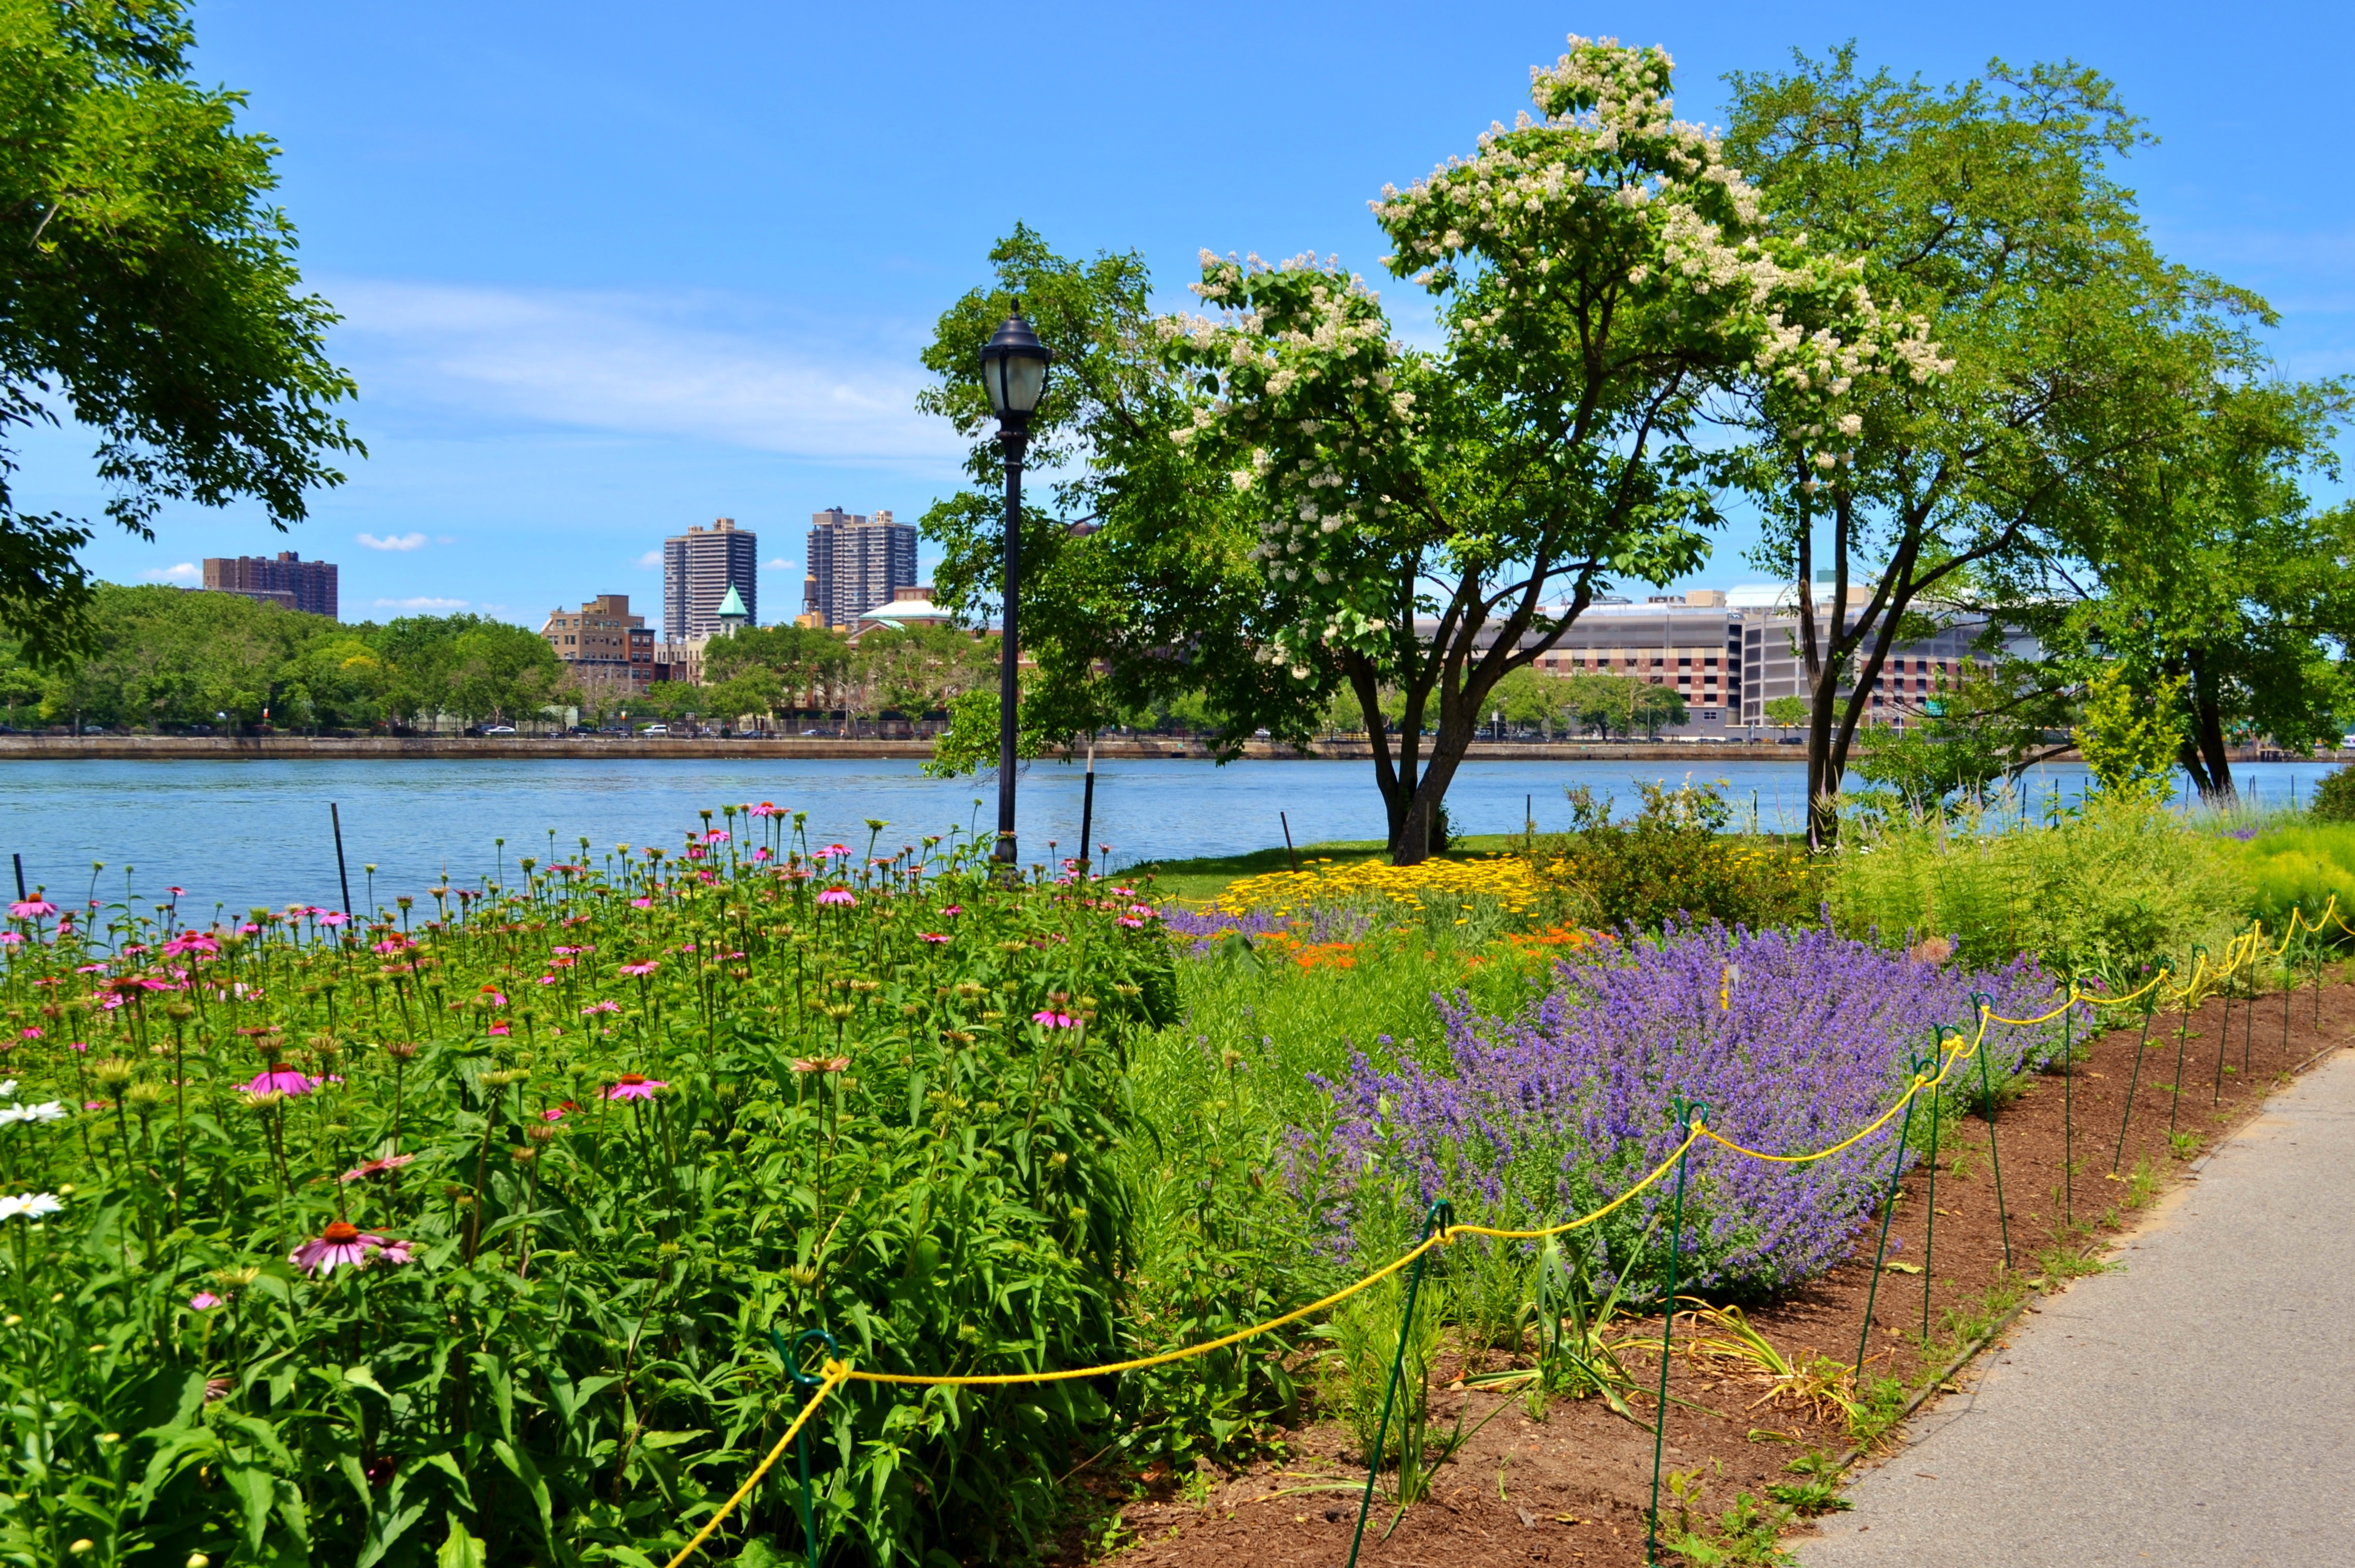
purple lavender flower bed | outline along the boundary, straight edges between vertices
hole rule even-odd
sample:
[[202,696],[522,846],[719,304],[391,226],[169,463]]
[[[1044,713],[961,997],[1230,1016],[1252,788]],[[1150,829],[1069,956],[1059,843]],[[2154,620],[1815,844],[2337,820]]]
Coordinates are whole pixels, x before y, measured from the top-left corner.
[[[1337,1115],[1321,1159],[1303,1161],[1304,1179],[1326,1172],[1345,1229],[1367,1224],[1366,1240],[1400,1231],[1397,1214],[1376,1216],[1367,1207],[1452,1199],[1462,1216],[1531,1229],[1590,1211],[1625,1190],[1678,1147],[1671,1095],[1705,1102],[1709,1125],[1732,1140],[1769,1154],[1804,1152],[1838,1143],[1880,1114],[1907,1080],[1911,1051],[1928,1049],[1939,1026],[1971,1019],[1973,990],[1992,994],[1997,1012],[2021,1018],[2045,1009],[2054,983],[2026,959],[1991,976],[1938,967],[1820,929],[1753,933],[1710,926],[1566,959],[1553,991],[1515,1018],[1492,1018],[1442,1001],[1453,1072],[1378,1068],[1360,1055],[1346,1082],[1326,1084]],[[1763,1294],[1821,1273],[1844,1255],[1889,1169],[1897,1121],[1838,1155],[1796,1167],[1753,1160],[1703,1142],[1689,1159],[1680,1285]],[[1586,1233],[1604,1270],[1649,1280],[1664,1270],[1670,1185],[1659,1183]],[[2001,1076],[2058,1050],[2058,1023],[2031,1029],[1996,1025],[1987,1037],[1993,1070]]]

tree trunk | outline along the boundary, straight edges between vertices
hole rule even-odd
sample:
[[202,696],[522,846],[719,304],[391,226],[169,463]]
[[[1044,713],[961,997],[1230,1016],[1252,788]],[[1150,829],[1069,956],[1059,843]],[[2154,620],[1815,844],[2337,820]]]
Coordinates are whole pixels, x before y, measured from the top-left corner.
[[2232,775],[2227,740],[2222,722],[2221,707],[2210,678],[2206,677],[2197,658],[2190,663],[2193,715],[2192,733],[2181,746],[2181,761],[2203,800],[2221,801],[2233,797],[2237,792]]

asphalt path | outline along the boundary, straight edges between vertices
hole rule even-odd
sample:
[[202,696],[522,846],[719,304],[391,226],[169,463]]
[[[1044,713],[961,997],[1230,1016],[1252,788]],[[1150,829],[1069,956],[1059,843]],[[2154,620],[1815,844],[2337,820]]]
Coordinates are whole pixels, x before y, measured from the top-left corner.
[[2100,1568],[2355,1565],[2355,1051],[2343,1051],[2277,1097],[2116,1252],[2114,1271],[2084,1279],[2021,1317],[1970,1389],[1911,1424],[1913,1441],[1850,1488],[1853,1511],[1827,1518],[1822,1536],[1796,1543],[1806,1568]]

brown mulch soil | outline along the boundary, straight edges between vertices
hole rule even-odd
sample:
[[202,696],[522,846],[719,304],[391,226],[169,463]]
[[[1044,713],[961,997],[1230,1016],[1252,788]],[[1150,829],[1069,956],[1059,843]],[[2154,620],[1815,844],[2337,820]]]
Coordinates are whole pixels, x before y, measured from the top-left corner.
[[[2263,1098],[2322,1053],[2355,1036],[2355,994],[2346,971],[2325,976],[2318,1026],[2311,987],[2292,995],[2286,1039],[2281,995],[2232,1002],[2220,1097],[2216,1091],[2224,1001],[2212,998],[2190,1018],[2175,1126],[2198,1141],[2179,1150],[2169,1140],[2179,1014],[2161,1013],[2151,1028],[2115,1179],[2109,1178],[2137,1051],[2137,1027],[2098,1036],[2070,1075],[2041,1073],[1998,1115],[1997,1138],[2013,1269],[2052,1291],[2066,1285],[2064,1261],[2130,1228],[2156,1191],[2181,1179],[2185,1164],[2254,1115]],[[1508,1403],[1433,1478],[1433,1496],[1396,1523],[1378,1494],[1359,1562],[1378,1568],[1521,1563],[1641,1564],[1652,1477],[1652,1435],[1593,1400],[1554,1401],[1545,1421],[1530,1421],[1517,1396],[1449,1387],[1461,1364],[1444,1358],[1431,1396],[1431,1428],[1444,1433],[1465,1406],[1466,1428]],[[1358,1509],[1354,1492],[1290,1489],[1365,1477],[1344,1427],[1323,1422],[1285,1435],[1283,1458],[1207,1476],[1208,1502],[1190,1501],[1169,1475],[1147,1475],[1123,1509],[1122,1568],[1340,1568]],[[1937,1163],[1934,1247],[1927,1290],[1934,1351],[1923,1353],[1923,1276],[1883,1272],[1869,1338],[1874,1370],[1918,1388],[1955,1353],[1941,1322],[1946,1308],[1984,1304],[2006,1261],[1985,1121],[1970,1116],[1950,1130]],[[1793,1479],[1783,1467],[1812,1447],[1837,1456],[1851,1447],[1844,1423],[1756,1402],[1767,1385],[1741,1369],[1694,1363],[1681,1351],[1671,1358],[1665,1469],[1708,1472],[1700,1509],[1711,1521],[1741,1494]],[[1787,1356],[1817,1349],[1847,1362],[1855,1357],[1872,1268],[1876,1222],[1848,1263],[1748,1317]],[[1927,1173],[1918,1162],[1904,1179],[1891,1225],[1891,1259],[1917,1264],[1923,1258]],[[1657,1387],[1657,1349],[1623,1358],[1646,1388]],[[2132,1208],[2126,1178],[2144,1161],[2158,1179]],[[2063,1189],[2064,1114],[2073,1125],[2074,1179]],[[1048,1563],[1077,1563],[1085,1552],[1076,1532]],[[1658,1345],[1657,1317],[1631,1324],[1631,1338]],[[1647,1421],[1654,1399],[1647,1392],[1630,1403]],[[1966,1369],[1944,1387],[1958,1392],[1974,1374]],[[1119,1483],[1098,1477],[1099,1498]]]

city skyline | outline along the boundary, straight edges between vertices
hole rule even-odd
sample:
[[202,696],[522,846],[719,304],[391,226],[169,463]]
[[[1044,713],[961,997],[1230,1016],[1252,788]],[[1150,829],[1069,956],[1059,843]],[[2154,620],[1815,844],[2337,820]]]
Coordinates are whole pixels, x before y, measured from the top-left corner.
[[[618,10],[574,12],[555,45],[539,8],[380,16],[269,0],[218,0],[207,10],[197,70],[251,94],[241,123],[279,141],[282,204],[301,234],[305,279],[343,315],[330,344],[361,387],[352,415],[371,453],[288,534],[251,511],[166,505],[150,546],[110,528],[83,435],[29,429],[12,487],[21,506],[95,519],[90,566],[112,581],[198,581],[203,559],[295,552],[341,562],[347,618],[467,609],[532,626],[549,607],[613,591],[658,603],[660,539],[722,514],[773,540],[759,571],[771,621],[801,597],[803,518],[838,496],[912,521],[957,484],[961,439],[912,408],[932,321],[985,273],[989,243],[1023,219],[1068,254],[1137,248],[1153,268],[1156,304],[1184,309],[1197,250],[1336,252],[1375,282],[1414,335],[1412,292],[1383,277],[1364,203],[1386,182],[1409,183],[1526,104],[1526,67],[1554,59],[1569,28],[1664,44],[1678,59],[1679,113],[1721,121],[1726,69],[1763,69],[1853,37],[1866,61],[1942,81],[2006,60],[2075,58],[2108,73],[2156,135],[2124,168],[2168,254],[2264,293],[2284,316],[2268,340],[2294,376],[2355,370],[2355,304],[2339,283],[2350,245],[2336,216],[2351,176],[2318,140],[2292,138],[2251,161],[2259,104],[2325,102],[2355,22],[2320,5],[2254,6],[2235,22],[2260,48],[2219,55],[2186,48],[2190,8],[1997,5],[1932,16],[1828,2],[1759,11],[1721,3],[1580,11],[1507,2],[1434,31],[1405,7],[1370,6],[1338,32],[1312,17],[1212,10],[1197,20],[1249,22],[1265,66],[1185,60],[1157,47],[1167,16],[1020,5],[1006,19],[922,6],[896,19],[789,8],[724,13],[746,46],[721,59],[687,37],[645,40]],[[988,180],[969,179],[936,153],[975,121],[959,63],[1004,21],[1018,24],[1060,113],[1102,127],[1085,139],[1049,137]],[[906,106],[870,123],[791,114],[756,90],[753,60],[823,60],[838,92]],[[1348,138],[1300,135],[1290,101],[1303,92],[1391,106]],[[609,193],[628,179],[677,187],[657,225],[613,224]],[[1178,90],[1201,113],[1189,137],[1132,112],[1132,94]],[[1741,580],[1750,529],[1739,518],[1692,582]],[[480,47],[452,52],[426,41],[456,34]],[[858,237],[812,245],[804,231]]]

